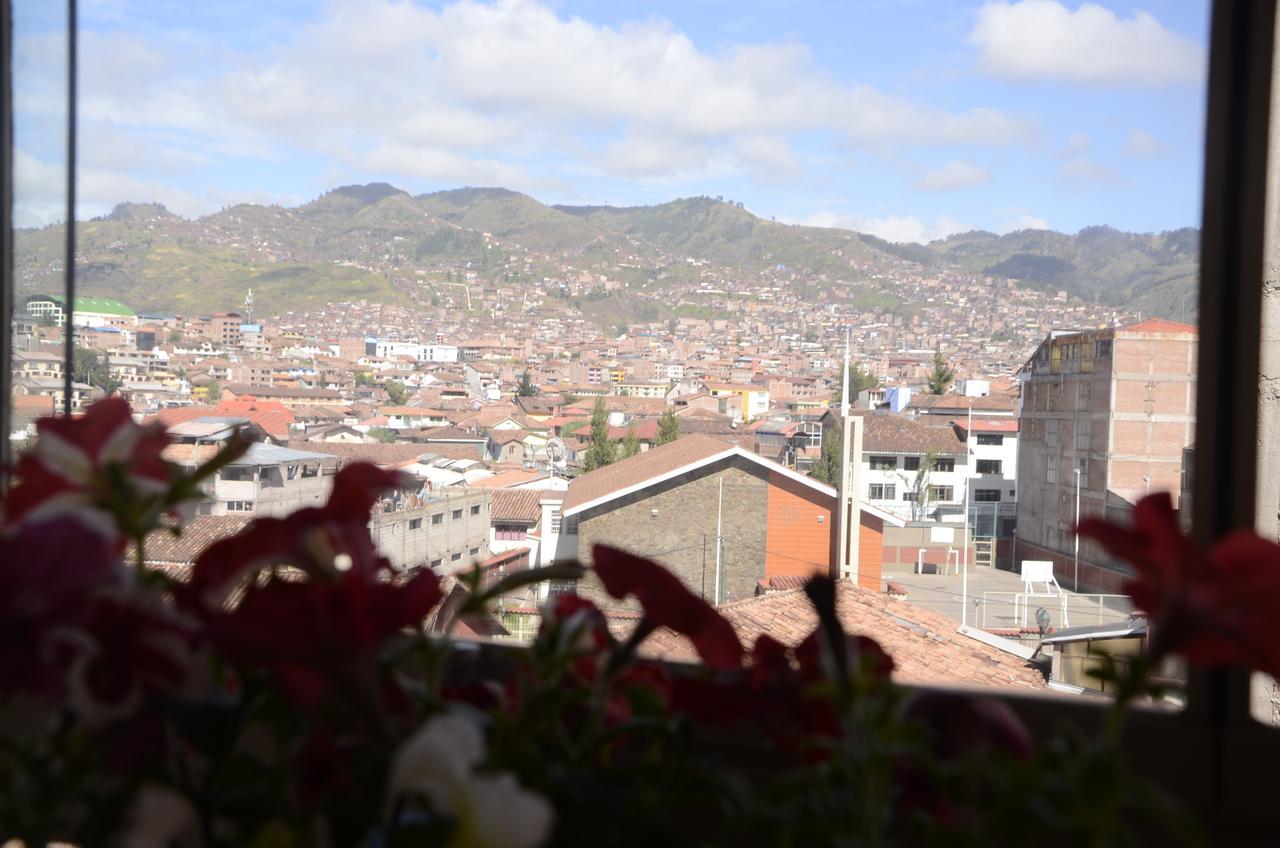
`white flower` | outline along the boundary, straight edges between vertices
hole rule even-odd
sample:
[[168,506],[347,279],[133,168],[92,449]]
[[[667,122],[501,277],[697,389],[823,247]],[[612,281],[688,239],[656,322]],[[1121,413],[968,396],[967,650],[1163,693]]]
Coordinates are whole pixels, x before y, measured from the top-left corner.
[[426,798],[435,810],[456,820],[457,824],[449,848],[535,848],[548,840],[554,818],[552,809],[544,797],[523,788],[510,773],[476,774],[473,770],[484,756],[484,738],[474,723],[454,714],[432,718],[402,746],[393,764],[388,795],[393,800],[406,793],[419,794]]
[[167,848],[171,846],[199,846],[203,844],[198,816],[194,807],[186,797],[171,789],[148,783],[139,790],[129,814],[125,832],[119,834],[115,843],[123,848]]

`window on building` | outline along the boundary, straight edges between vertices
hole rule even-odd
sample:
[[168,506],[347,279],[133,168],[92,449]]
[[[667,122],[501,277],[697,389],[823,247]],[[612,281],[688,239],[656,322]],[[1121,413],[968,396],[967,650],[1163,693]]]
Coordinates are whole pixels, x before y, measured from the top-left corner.
[[893,500],[896,496],[896,486],[893,484],[870,484],[868,494],[869,500]]
[[442,525],[444,517],[444,512],[439,512],[441,513],[436,513],[431,516],[431,521],[432,525]]
[[442,565],[442,558],[435,558],[430,561],[429,566],[432,568],[436,568]]
[[521,541],[527,539],[527,529],[525,525],[519,524],[500,524],[495,526],[495,539],[501,541]]
[[563,528],[563,533],[566,535],[578,535],[578,516],[570,516],[564,521]]
[[455,562],[460,560],[462,556],[461,552],[456,552],[450,555],[450,562]]
[[1081,419],[1075,422],[1075,448],[1079,451],[1087,451],[1091,449],[1092,429],[1092,421],[1089,419]]
[[935,459],[932,470],[938,472],[954,472],[955,468],[955,461],[954,457],[940,457]]
[[1089,474],[1090,462],[1088,458],[1078,458],[1076,461],[1076,469],[1079,473],[1079,484],[1081,488],[1088,488],[1089,484]]
[[903,468],[907,471],[917,471],[920,467],[921,457],[917,456],[905,456],[903,459]]
[[463,509],[454,509],[451,514],[451,520],[460,520],[463,516]]
[[1046,444],[1050,447],[1058,447],[1058,419],[1051,418],[1046,421]]
[[1057,457],[1053,455],[1049,455],[1046,460],[1045,480],[1047,484],[1056,484],[1057,480]]
[[914,503],[917,501],[916,492],[908,490],[905,490],[902,495],[902,502]]
[[1002,474],[1002,460],[980,459],[976,461],[976,473],[983,475],[998,475]]
[[468,554],[470,556],[477,556],[479,553],[479,547],[473,547],[469,549]]
[[416,518],[414,519],[410,519],[409,524],[409,530],[416,530],[422,527],[423,520],[420,518]]
[[976,435],[976,441],[977,445],[996,446],[1003,445],[1004,438],[1003,434],[980,433]]
[[934,501],[945,502],[949,502],[954,501],[954,486],[929,486],[930,499]]
[[560,510],[557,508],[551,511],[549,533],[560,533],[562,521]]
[[897,459],[895,456],[873,455],[869,459],[869,466],[871,470],[894,470],[897,466]]
[[481,505],[474,505],[470,507],[470,515],[475,516],[479,515],[481,511]]
[[974,502],[997,502],[1001,501],[1001,491],[998,489],[975,489],[973,495]]
[[1094,354],[1095,358],[1106,358],[1111,356],[1112,352],[1112,340],[1101,340],[1094,342]]
[[227,502],[227,510],[237,512],[251,512],[254,508],[254,501],[250,500],[233,500]]

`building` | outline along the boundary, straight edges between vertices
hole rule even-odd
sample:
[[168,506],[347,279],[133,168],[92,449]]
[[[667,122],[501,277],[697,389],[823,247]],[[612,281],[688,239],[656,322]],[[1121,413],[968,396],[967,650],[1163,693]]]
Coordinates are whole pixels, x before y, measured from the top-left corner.
[[[77,327],[134,327],[139,322],[136,313],[126,305],[117,300],[106,298],[76,297],[73,325]],[[24,307],[27,313],[43,321],[51,322],[57,326],[65,324],[65,298],[61,295],[35,295],[28,298]]]
[[370,529],[376,546],[396,570],[428,567],[442,575],[462,570],[490,556],[489,546],[491,498],[490,491],[450,487],[433,493],[396,491],[385,495],[375,507],[370,522]]
[[[337,457],[329,454],[297,450],[256,442],[251,444],[247,452],[218,471],[204,484],[205,498],[199,506],[198,514],[217,516],[242,513],[257,516],[282,516],[304,507],[322,505],[328,498],[339,463]],[[165,449],[165,458],[193,469],[214,455],[222,445],[216,443],[173,444]]]
[[971,458],[968,485],[970,524],[975,535],[982,537],[995,535],[1005,539],[1011,536],[1016,522],[1017,461],[1018,451],[1018,420],[1005,418],[973,418],[971,424],[967,417],[950,422],[961,441],[967,444]]
[[[905,416],[882,412],[863,415],[864,426],[861,477],[864,501],[905,521],[918,520],[962,521],[964,491],[970,472],[965,444],[949,422],[942,426],[932,426]],[[824,438],[828,438],[838,423],[837,413],[830,411],[823,418]],[[932,466],[925,463],[932,456]]]
[[750,422],[768,413],[770,406],[770,394],[767,388],[759,385],[723,383],[703,383],[702,388],[714,397],[730,399],[730,404],[726,413],[735,420],[742,422]]
[[[1149,320],[1123,327],[1052,334],[1042,342],[1020,372],[1022,387],[1018,459],[1017,512],[1018,558],[1053,560],[1059,581],[1066,585],[1075,580],[1075,524],[1078,516],[1100,516],[1123,521],[1136,501],[1150,492],[1169,491],[1177,503],[1182,486],[1183,450],[1193,443],[1198,336],[1195,326],[1163,320]],[[1118,592],[1123,574],[1092,541],[1079,540],[1079,579],[1081,586],[1102,592]]]
[[[554,560],[579,558],[589,564],[594,543],[607,543],[659,561],[704,598],[722,603],[752,596],[759,581],[775,577],[834,573],[836,560],[835,489],[768,460],[747,449],[693,434],[573,479],[557,515],[551,514],[542,541],[554,549]],[[884,524],[903,524],[888,513],[863,504],[860,517],[860,584],[878,591]],[[599,587],[588,578],[582,590],[601,598]]]

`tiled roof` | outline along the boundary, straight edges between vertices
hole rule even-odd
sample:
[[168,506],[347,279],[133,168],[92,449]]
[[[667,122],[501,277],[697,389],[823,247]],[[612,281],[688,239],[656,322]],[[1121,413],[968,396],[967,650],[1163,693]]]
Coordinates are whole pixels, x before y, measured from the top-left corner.
[[936,395],[918,393],[913,395],[908,405],[908,409],[927,411],[937,409],[966,411],[971,407],[976,411],[997,411],[1010,412],[1014,409],[1012,398],[990,395],[975,397],[968,397],[956,394]]
[[1198,333],[1198,329],[1195,325],[1163,319],[1148,319],[1135,323],[1117,328],[1124,332],[1151,333],[1189,333],[1194,334]]
[[[195,516],[184,524],[181,536],[176,536],[168,529],[156,529],[146,536],[144,552],[146,563],[191,564],[202,551],[215,541],[238,533],[250,520],[249,516]],[[136,556],[131,547],[125,561],[134,561]]]
[[[1044,677],[1018,657],[958,633],[956,623],[940,614],[914,606],[908,602],[855,586],[845,580],[838,583],[837,612],[846,631],[873,637],[895,660],[894,680],[911,684],[985,686],[1025,689],[1043,689]],[[809,601],[801,589],[789,589],[723,605],[718,610],[731,623],[745,646],[749,646],[764,633],[792,647],[811,634],[818,621]],[[683,637],[665,629],[654,634],[640,646],[641,653],[654,657],[690,661],[697,657],[690,643]]]
[[686,435],[674,441],[577,477],[572,481],[563,507],[565,511],[629,487],[641,484],[651,479],[731,449],[730,445],[715,439],[699,435]]
[[540,500],[549,494],[545,490],[500,488],[493,491],[490,516],[492,522],[505,522],[536,523],[540,516]]
[[512,469],[507,471],[503,471],[492,476],[475,480],[469,483],[469,488],[496,489],[508,488],[530,483],[540,479],[547,480],[547,475],[543,472],[520,469]]
[[964,455],[965,447],[951,427],[932,427],[903,416],[886,413],[868,414],[863,417],[864,425],[863,447],[864,453],[882,453],[923,454],[931,452],[942,455]]
[[[988,419],[974,418],[972,422],[973,432],[978,433],[990,432],[1007,433],[1017,433],[1019,429],[1018,419]],[[967,430],[969,423],[967,418],[956,418],[949,423],[963,431]]]
[[[391,465],[407,460],[414,459],[428,451],[426,446],[420,444],[374,443],[363,444],[332,442],[324,442],[322,448],[324,453],[338,457],[344,465],[353,462],[368,462],[378,465]],[[316,443],[300,439],[291,439],[285,444],[290,448],[298,450],[312,450],[318,447]]]

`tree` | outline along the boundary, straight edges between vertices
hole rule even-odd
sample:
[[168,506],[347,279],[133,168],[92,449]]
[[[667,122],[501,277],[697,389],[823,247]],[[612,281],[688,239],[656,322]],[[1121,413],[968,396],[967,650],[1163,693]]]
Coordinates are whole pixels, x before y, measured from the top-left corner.
[[955,374],[953,370],[944,359],[938,346],[935,350],[933,361],[933,370],[927,378],[928,393],[932,395],[942,395],[948,390],[954,380]]
[[673,409],[667,409],[659,419],[657,433],[653,443],[656,447],[676,440],[679,436],[679,425],[678,420]]
[[629,458],[635,456],[640,453],[641,448],[641,444],[633,426],[629,427],[625,438],[622,443],[621,454],[621,458]]
[[74,380],[101,389],[105,394],[109,395],[115,392],[121,384],[110,372],[109,362],[105,356],[101,356],[95,351],[87,348],[75,347],[73,354],[73,362],[72,375]]
[[[863,391],[877,387],[880,380],[871,372],[855,366],[850,371],[851,404],[855,401],[858,395]],[[843,401],[843,379],[837,384],[830,406],[840,406]]]
[[176,345],[182,342],[183,338],[183,334],[181,330],[175,329],[169,332],[168,337],[168,343],[172,345]]
[[368,387],[373,385],[373,379],[371,373],[366,371],[361,371],[354,374],[354,384],[358,387]]
[[536,397],[539,393],[537,386],[533,381],[530,372],[528,368],[526,368],[519,380],[516,392],[517,397]]
[[912,518],[917,521],[924,520],[927,516],[930,499],[930,476],[937,459],[937,454],[929,451],[921,459],[913,478],[909,478],[900,472],[897,474],[912,495]]
[[820,455],[811,468],[809,476],[827,485],[838,486],[840,482],[840,467],[842,447],[842,435],[839,423],[827,429],[823,435]]
[[591,471],[608,465],[616,460],[616,447],[613,441],[608,437],[608,424],[603,397],[596,399],[591,419],[591,438],[584,459],[584,470]]
[[222,391],[221,383],[217,379],[213,379],[207,384],[206,391],[206,399],[211,403],[216,403],[221,399]]
[[388,395],[389,403],[394,406],[402,406],[408,398],[408,392],[403,384],[395,380],[386,380],[384,387]]

